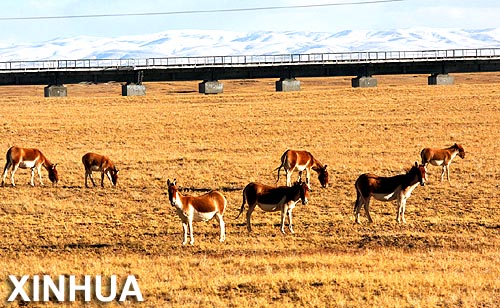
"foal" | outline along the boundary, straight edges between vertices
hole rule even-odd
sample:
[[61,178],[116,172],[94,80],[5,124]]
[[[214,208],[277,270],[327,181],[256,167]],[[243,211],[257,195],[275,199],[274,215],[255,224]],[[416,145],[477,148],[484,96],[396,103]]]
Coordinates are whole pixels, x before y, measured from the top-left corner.
[[278,171],[277,179],[276,183],[279,181],[280,173],[281,168],[283,168],[287,177],[286,182],[286,186],[291,186],[291,176],[294,170],[298,170],[299,174],[298,182],[301,182],[302,173],[305,169],[306,173],[306,182],[309,187],[310,185],[310,179],[311,169],[318,173],[318,178],[323,188],[327,187],[329,181],[329,177],[327,169],[327,165],[323,165],[320,161],[313,157],[311,153],[307,151],[293,150],[289,149],[285,151],[281,157],[281,165],[274,170]]
[[85,154],[82,158],[82,162],[84,166],[85,170],[85,185],[88,189],[88,179],[89,177],[94,187],[97,186],[96,185],[92,176],[92,171],[97,171],[101,172],[101,187],[104,187],[104,176],[106,175],[109,179],[112,185],[116,186],[117,183],[119,170],[117,170],[113,162],[106,156],[90,152]]
[[448,183],[450,180],[449,173],[449,167],[452,161],[457,155],[464,160],[465,156],[465,152],[463,147],[456,143],[452,146],[444,149],[424,148],[421,152],[422,165],[427,166],[429,163],[435,166],[442,166],[441,181],[443,180],[444,174],[446,170],[447,176]]
[[426,179],[426,168],[422,165],[418,165],[416,161],[415,164],[406,174],[398,175],[391,177],[382,177],[369,173],[360,175],[355,183],[355,187],[357,192],[357,197],[354,208],[355,214],[355,219],[356,223],[360,223],[359,218],[361,208],[363,205],[370,224],[373,222],[369,212],[369,203],[372,196],[377,200],[382,201],[388,201],[397,200],[398,210],[396,219],[398,223],[401,222],[406,223],[404,216],[406,203],[412,192],[418,185],[424,186]]

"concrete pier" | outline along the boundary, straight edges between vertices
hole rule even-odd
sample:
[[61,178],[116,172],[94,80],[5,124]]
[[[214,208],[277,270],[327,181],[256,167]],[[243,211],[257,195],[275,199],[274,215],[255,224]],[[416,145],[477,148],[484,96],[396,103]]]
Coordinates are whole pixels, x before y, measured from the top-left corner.
[[44,97],[66,97],[67,95],[67,88],[63,85],[49,85],[44,88]]
[[454,84],[454,76],[451,76],[447,74],[432,74],[432,75],[428,77],[428,85],[450,85]]
[[208,94],[216,94],[223,93],[223,83],[222,83],[218,81],[210,81],[206,80],[200,83],[199,84],[199,93]]
[[129,84],[122,85],[122,96],[142,96],[146,95],[146,87],[142,84],[131,84],[133,83]]
[[353,87],[357,88],[358,87],[362,88],[371,87],[377,87],[377,79],[370,76],[359,76],[355,78],[352,78],[351,82],[352,86]]
[[282,78],[278,81],[276,81],[276,92],[281,92],[300,91],[300,81],[295,79],[296,78]]

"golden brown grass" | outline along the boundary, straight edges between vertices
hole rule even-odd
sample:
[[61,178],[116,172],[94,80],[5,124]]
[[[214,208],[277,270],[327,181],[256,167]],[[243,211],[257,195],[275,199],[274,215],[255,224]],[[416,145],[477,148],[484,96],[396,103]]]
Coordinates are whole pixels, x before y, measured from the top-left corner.
[[[379,87],[372,89],[351,89],[349,78],[303,79],[301,92],[275,93],[273,80],[225,81],[225,94],[208,96],[195,93],[197,82],[147,84],[147,97],[120,97],[120,84],[92,85],[68,85],[68,98],[42,98],[43,87],[0,87],[0,150],[5,151],[13,145],[39,148],[53,162],[57,162],[61,180],[58,187],[29,187],[27,170],[17,171],[17,188],[1,187],[0,218],[0,303],[5,305],[10,289],[7,280],[8,274],[93,275],[136,275],[145,299],[143,306],[262,307],[287,304],[295,306],[384,307],[492,307],[500,305],[500,230],[498,205],[500,113],[500,80],[496,74],[458,75],[454,86],[426,86],[426,76],[391,76],[379,78]],[[242,217],[234,219],[241,205],[241,190],[250,180],[273,184],[280,155],[288,148],[307,149],[330,167],[331,186],[322,190],[314,175],[311,203],[294,209],[294,235],[279,233],[279,213],[265,214],[258,209],[252,214],[253,234],[248,234]],[[363,215],[361,225],[354,224],[353,207],[355,196],[353,184],[359,174],[367,171],[389,176],[400,173],[419,160],[419,151],[425,146],[444,147],[459,142],[467,152],[466,160],[456,159],[451,167],[451,184],[439,181],[440,168],[430,167],[429,185],[417,188],[407,203],[406,225],[395,223],[395,203],[372,202],[373,224],[369,225]],[[181,222],[165,198],[166,178],[177,178],[180,186],[198,189],[223,189],[230,204],[226,213],[227,241],[218,243],[219,226],[214,222],[194,224],[195,242],[194,247],[182,247]],[[88,150],[108,155],[120,169],[118,188],[110,188],[107,180],[105,188],[85,189],[82,157]],[[0,165],[6,163],[2,153]]]

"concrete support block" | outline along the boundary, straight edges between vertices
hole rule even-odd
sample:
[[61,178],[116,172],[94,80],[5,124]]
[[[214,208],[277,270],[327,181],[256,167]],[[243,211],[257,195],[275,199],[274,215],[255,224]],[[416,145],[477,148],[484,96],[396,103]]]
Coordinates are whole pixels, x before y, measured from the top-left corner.
[[428,77],[428,85],[450,85],[454,84],[454,76],[451,76],[447,74],[432,74],[432,75]]
[[352,83],[352,87],[356,87],[355,88],[359,87],[363,88],[370,87],[377,87],[377,79],[370,76],[359,76],[357,77],[352,79],[351,81]]
[[126,85],[122,85],[122,96],[142,96],[146,95],[146,88],[144,85],[140,84],[124,84]]
[[206,80],[200,83],[199,84],[199,93],[208,94],[216,94],[223,93],[223,83],[222,83],[218,81],[208,81]]
[[295,79],[296,78],[282,78],[278,81],[276,81],[276,91],[281,92],[300,91],[300,81]]
[[61,85],[49,85],[44,88],[44,97],[66,97],[67,95],[67,89],[65,86]]

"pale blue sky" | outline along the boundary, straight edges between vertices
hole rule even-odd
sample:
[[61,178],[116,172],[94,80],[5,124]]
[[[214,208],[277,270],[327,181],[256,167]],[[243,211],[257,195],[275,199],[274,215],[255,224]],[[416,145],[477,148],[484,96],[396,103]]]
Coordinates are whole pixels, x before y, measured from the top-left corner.
[[185,0],[181,1],[149,0],[136,1],[122,0],[18,0],[16,1],[0,1],[0,43],[30,43],[83,35],[109,37],[154,33],[168,30],[183,29],[205,29],[243,31],[269,30],[276,31],[308,31],[335,32],[345,30],[366,29],[385,30],[418,27],[477,29],[500,27],[500,0],[405,0],[398,2],[291,9],[269,10],[217,13],[179,14],[168,15],[92,18],[17,20],[6,20],[2,18],[48,16],[168,12],[268,7],[361,2],[366,0],[278,0],[274,1],[254,0],[241,1],[219,0]]

